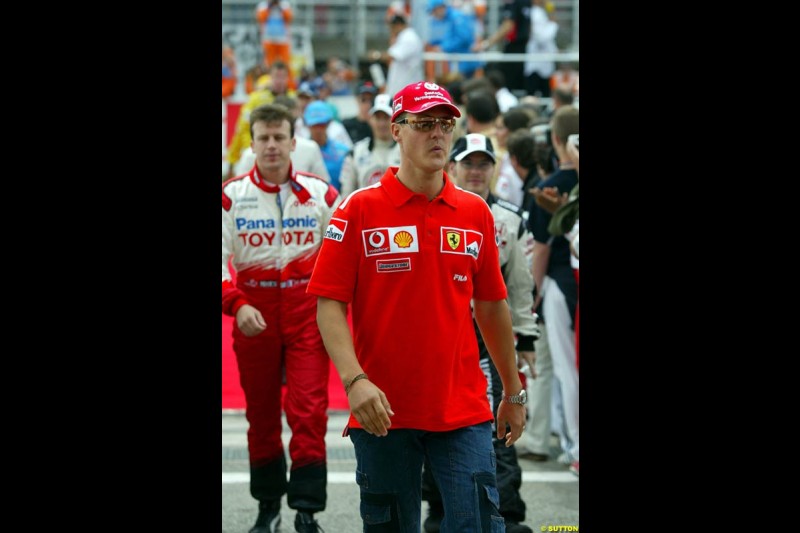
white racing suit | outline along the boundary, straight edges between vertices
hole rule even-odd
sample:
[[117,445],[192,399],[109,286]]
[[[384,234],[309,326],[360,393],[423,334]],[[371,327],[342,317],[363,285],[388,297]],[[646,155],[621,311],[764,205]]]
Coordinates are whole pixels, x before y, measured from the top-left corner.
[[[246,417],[249,423],[248,444],[251,475],[250,488],[252,496],[261,502],[278,500],[286,493],[289,507],[314,512],[324,510],[326,501],[326,449],[324,440],[327,429],[329,359],[316,323],[317,296],[306,294],[306,288],[330,218],[341,199],[335,188],[315,175],[299,172],[290,167],[290,194],[280,203],[280,188],[262,180],[255,165],[249,172],[222,183],[222,312],[233,317],[242,305],[250,304],[262,312],[267,329],[255,337],[245,337],[234,322],[233,344],[246,401]],[[287,466],[282,439],[281,400],[284,369],[286,379],[285,414],[293,435],[289,444],[291,476],[287,485]],[[229,270],[229,259],[236,273],[235,284]]]

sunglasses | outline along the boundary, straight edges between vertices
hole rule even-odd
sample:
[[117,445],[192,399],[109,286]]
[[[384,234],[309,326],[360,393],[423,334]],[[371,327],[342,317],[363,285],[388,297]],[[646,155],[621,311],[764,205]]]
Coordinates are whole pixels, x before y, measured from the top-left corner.
[[443,133],[448,133],[454,129],[456,122],[455,118],[432,118],[434,119],[412,121],[405,119],[397,121],[396,124],[408,124],[414,131],[429,132],[434,130],[436,123],[440,124]]
[[482,162],[475,163],[467,159],[465,159],[459,162],[465,169],[469,170],[474,169],[478,169],[482,171],[487,171],[493,167],[494,163],[488,160],[480,161]]

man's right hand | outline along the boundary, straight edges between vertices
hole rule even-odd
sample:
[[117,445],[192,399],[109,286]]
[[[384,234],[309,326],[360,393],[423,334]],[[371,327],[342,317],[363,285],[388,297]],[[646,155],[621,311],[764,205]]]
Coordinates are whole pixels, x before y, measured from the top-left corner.
[[391,425],[390,417],[395,415],[384,393],[368,379],[362,379],[353,384],[348,394],[348,399],[352,414],[364,430],[373,435],[380,436],[386,436]]
[[262,315],[259,310],[249,304],[245,304],[237,310],[236,317],[237,325],[244,335],[248,337],[252,337],[258,335],[268,327]]

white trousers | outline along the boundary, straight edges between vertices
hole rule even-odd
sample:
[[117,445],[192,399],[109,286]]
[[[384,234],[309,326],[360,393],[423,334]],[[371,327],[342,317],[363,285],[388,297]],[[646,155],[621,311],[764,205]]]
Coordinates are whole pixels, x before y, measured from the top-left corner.
[[[573,444],[567,433],[560,383],[558,379],[554,377],[552,388],[551,413],[551,427],[553,432],[558,436],[561,449],[566,452],[573,449]],[[569,464],[574,460],[571,455],[567,454]]]
[[549,349],[546,328],[540,328],[541,336],[535,343],[536,360],[535,365],[536,379],[527,379],[528,389],[529,419],[526,423],[526,447],[528,451],[539,454],[550,455],[551,411],[552,386],[553,382],[553,366]]
[[552,278],[545,276],[543,284],[543,312],[554,375],[559,380],[564,416],[566,438],[561,441],[571,444],[570,448],[565,450],[574,460],[579,461],[579,383],[576,363],[575,334],[571,326],[572,321],[564,294]]

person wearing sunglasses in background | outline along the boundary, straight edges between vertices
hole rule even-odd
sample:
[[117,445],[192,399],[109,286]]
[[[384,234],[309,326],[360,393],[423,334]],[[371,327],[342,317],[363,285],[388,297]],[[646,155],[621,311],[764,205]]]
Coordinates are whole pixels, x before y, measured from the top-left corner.
[[[486,396],[487,381],[481,368],[472,312],[502,382],[502,399],[496,413],[497,437],[511,447],[524,430],[526,397],[519,375],[506,287],[502,275],[493,214],[482,197],[455,187],[444,171],[448,162],[455,120],[461,113],[446,90],[435,83],[419,82],[407,85],[393,97],[391,134],[400,147],[400,167],[390,166],[377,184],[351,193],[336,209],[328,226],[307,291],[318,296],[317,321],[325,346],[344,384],[351,413],[345,432],[354,444],[363,532],[391,531],[414,533],[420,532],[422,464],[426,457],[442,496],[444,512],[441,532],[504,531],[499,505],[492,439],[494,416]],[[353,336],[347,322],[348,304],[352,308]]]

